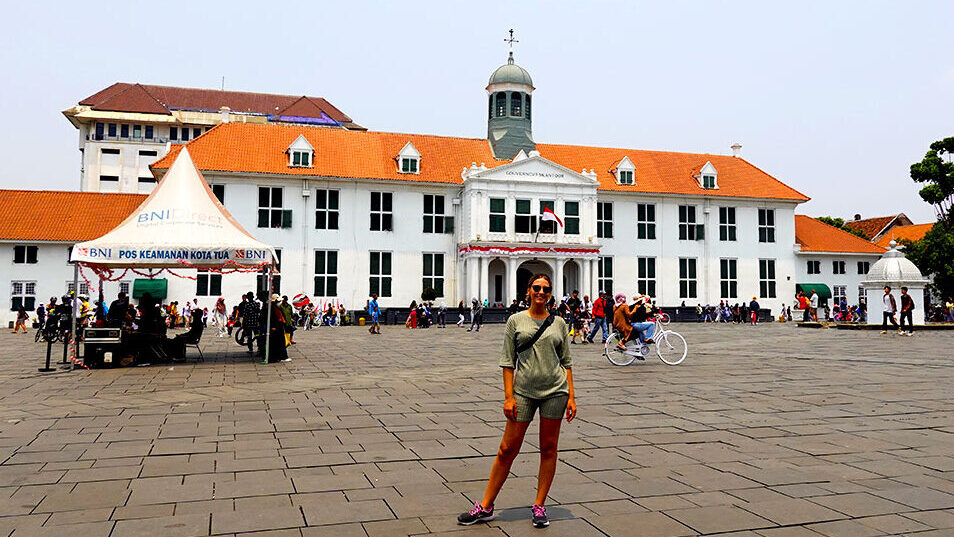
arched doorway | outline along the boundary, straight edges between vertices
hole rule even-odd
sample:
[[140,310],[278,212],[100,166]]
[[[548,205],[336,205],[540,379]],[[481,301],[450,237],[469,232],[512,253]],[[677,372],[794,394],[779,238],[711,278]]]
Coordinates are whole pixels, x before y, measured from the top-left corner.
[[546,274],[552,278],[553,276],[552,270],[549,264],[540,260],[531,260],[523,263],[517,268],[516,281],[517,285],[516,289],[518,301],[525,298],[526,291],[530,278],[535,274],[541,273]]
[[509,304],[506,303],[506,280],[507,274],[505,262],[498,258],[494,258],[489,262],[488,269],[488,299],[492,307],[505,307]]
[[[575,290],[580,291],[582,286],[580,265],[574,260],[569,260],[565,262],[563,273],[563,282],[560,291],[563,295],[568,296]],[[585,294],[585,289],[581,295]]]

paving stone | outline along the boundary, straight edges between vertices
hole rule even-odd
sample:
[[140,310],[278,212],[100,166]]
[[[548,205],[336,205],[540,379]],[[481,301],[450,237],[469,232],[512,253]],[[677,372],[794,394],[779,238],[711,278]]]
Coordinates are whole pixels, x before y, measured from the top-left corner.
[[152,537],[156,536],[171,537],[203,537],[209,535],[210,516],[197,514],[191,515],[185,514],[174,516],[126,520],[118,521],[110,537]]
[[16,528],[11,537],[109,537],[114,524],[111,520],[106,522],[94,522],[74,524],[45,526],[28,528],[24,527]]
[[661,513],[635,513],[629,514],[589,517],[588,522],[610,537],[626,537],[636,535],[644,537],[677,537],[697,535],[695,531],[676,520]]
[[910,511],[909,507],[866,493],[850,493],[828,496],[812,497],[811,501],[825,506],[850,516],[855,517],[869,516]]
[[305,525],[301,511],[296,507],[286,507],[255,510],[234,511],[230,512],[226,511],[212,513],[212,534],[250,532],[277,529],[301,527]]
[[821,506],[806,500],[791,498],[792,499],[775,500],[764,502],[746,503],[744,509],[782,526],[794,525],[836,520],[846,518],[843,514]]
[[395,519],[395,516],[384,500],[366,500],[353,502],[344,501],[326,505],[308,504],[301,507],[308,525],[313,526],[344,523],[349,522],[364,522]]
[[698,532],[703,534],[765,528],[773,526],[772,522],[735,506],[714,506],[685,509],[671,510],[666,512],[667,515]]

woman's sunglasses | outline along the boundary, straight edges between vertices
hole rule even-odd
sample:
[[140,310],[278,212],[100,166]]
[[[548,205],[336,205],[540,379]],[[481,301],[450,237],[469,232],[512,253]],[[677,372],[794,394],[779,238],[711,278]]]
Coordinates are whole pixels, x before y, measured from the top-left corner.
[[546,286],[536,285],[532,285],[531,289],[535,292],[541,292],[541,291],[548,294],[552,292],[552,287]]

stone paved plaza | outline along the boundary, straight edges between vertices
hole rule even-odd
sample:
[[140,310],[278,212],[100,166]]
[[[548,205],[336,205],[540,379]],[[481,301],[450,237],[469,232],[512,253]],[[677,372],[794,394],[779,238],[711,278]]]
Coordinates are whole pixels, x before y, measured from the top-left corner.
[[409,331],[389,325],[374,339],[361,327],[300,332],[290,364],[254,364],[234,342],[205,337],[205,363],[39,374],[43,349],[29,336],[0,335],[0,535],[80,537],[251,535],[266,537],[446,535],[473,536],[669,536],[712,535],[795,537],[803,536],[954,535],[954,370],[951,366],[954,332],[921,333],[911,339],[866,332],[803,329],[774,324],[759,326],[672,325],[690,341],[690,356],[682,366],[668,367],[655,358],[626,367],[611,366],[594,346],[573,346],[579,418],[563,428],[557,476],[549,498],[552,527],[535,531],[528,520],[536,483],[535,424],[497,503],[498,519],[485,526],[457,527],[454,517],[480,498],[504,425],[498,355],[503,329],[497,324],[472,335],[456,328]]

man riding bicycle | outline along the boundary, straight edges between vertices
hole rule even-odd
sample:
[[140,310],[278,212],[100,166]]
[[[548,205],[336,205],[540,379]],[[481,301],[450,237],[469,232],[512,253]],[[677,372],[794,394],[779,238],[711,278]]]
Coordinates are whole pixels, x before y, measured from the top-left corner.
[[654,334],[655,324],[652,319],[658,311],[653,307],[650,297],[643,295],[633,296],[633,305],[625,306],[625,295],[617,294],[615,298],[618,306],[615,311],[613,324],[620,336],[617,346],[620,350],[626,350],[626,342],[632,340],[634,335],[643,343],[650,344],[654,342],[652,338]]

